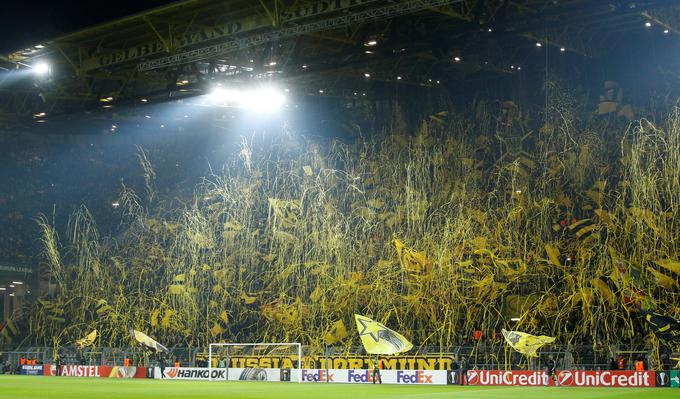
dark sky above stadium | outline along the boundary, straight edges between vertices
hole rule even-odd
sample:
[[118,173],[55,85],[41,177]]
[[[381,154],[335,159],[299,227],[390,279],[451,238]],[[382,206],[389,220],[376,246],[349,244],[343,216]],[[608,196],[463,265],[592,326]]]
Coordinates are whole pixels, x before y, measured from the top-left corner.
[[174,2],[167,0],[137,0],[133,1],[125,0],[74,1],[64,0],[41,1],[21,0],[4,1],[0,10],[0,54],[6,54],[57,36],[141,11]]

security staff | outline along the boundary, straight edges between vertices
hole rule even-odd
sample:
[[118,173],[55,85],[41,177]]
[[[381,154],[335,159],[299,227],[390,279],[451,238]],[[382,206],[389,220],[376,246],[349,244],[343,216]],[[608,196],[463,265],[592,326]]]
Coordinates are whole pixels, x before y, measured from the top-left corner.
[[378,357],[375,357],[374,361],[373,362],[373,369],[372,376],[373,384],[375,384],[376,380],[376,376],[380,384],[382,384],[380,369],[381,371],[381,362]]
[[159,357],[159,366],[161,377],[161,379],[165,379],[165,372],[164,374],[165,368],[165,361],[166,363],[165,356],[162,354],[160,354]]
[[548,375],[547,384],[548,386],[551,378],[553,378],[556,386],[559,386],[559,382],[557,378],[556,371],[556,363],[552,355],[550,355],[546,365]]
[[463,356],[462,355],[460,362],[460,373],[461,371],[460,385],[469,385],[468,375],[467,374],[469,367],[467,359]]

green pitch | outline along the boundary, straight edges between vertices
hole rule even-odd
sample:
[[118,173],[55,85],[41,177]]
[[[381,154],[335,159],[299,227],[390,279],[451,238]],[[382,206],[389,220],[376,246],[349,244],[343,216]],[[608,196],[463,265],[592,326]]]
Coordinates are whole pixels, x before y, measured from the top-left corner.
[[578,388],[468,387],[434,386],[369,385],[256,382],[212,382],[190,381],[169,381],[134,379],[123,380],[113,379],[24,376],[0,376],[0,398],[27,399],[61,398],[68,399],[104,399],[113,398],[136,399],[171,398],[183,399],[196,398],[251,398],[294,399],[317,398],[329,399],[432,398],[487,399],[549,399],[572,398],[583,399],[612,398],[649,399],[676,398],[680,397],[680,390],[668,388],[661,389],[647,388]]

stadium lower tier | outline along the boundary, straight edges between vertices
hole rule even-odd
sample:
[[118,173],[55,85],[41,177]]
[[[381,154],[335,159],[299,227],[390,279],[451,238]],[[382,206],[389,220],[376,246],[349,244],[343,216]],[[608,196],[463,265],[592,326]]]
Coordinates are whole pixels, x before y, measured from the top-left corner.
[[370,384],[378,382],[386,384],[509,386],[549,386],[592,387],[680,387],[680,370],[658,371],[606,371],[584,370],[558,370],[551,376],[547,371],[501,370],[468,370],[465,379],[461,371],[451,370],[383,370],[379,373],[380,377],[371,370],[361,369],[286,369],[264,368],[221,368],[167,367],[162,370],[156,367],[93,366],[83,365],[61,365],[58,373],[55,365],[22,366],[20,374],[49,376],[111,378],[147,378],[177,380],[250,381],[265,381],[288,382]]

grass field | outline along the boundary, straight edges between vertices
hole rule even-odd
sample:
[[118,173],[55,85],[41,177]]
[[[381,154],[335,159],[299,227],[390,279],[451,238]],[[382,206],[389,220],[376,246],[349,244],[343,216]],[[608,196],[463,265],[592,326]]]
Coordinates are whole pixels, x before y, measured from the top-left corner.
[[300,399],[305,398],[342,399],[417,398],[504,399],[547,399],[575,398],[579,399],[616,398],[647,399],[680,398],[680,390],[668,388],[659,389],[651,388],[615,388],[487,387],[422,386],[385,385],[312,384],[261,382],[225,382],[171,381],[132,379],[123,380],[119,379],[18,376],[0,376],[0,398],[26,399],[49,398],[84,398],[101,399],[114,398],[137,399],[166,398],[221,398],[245,398]]

